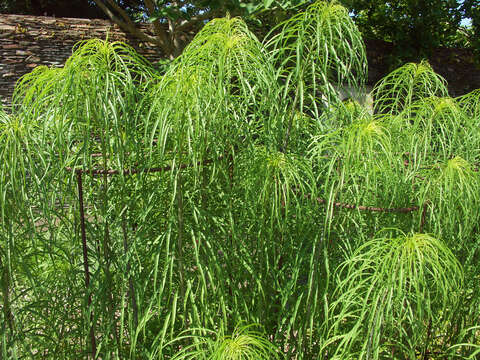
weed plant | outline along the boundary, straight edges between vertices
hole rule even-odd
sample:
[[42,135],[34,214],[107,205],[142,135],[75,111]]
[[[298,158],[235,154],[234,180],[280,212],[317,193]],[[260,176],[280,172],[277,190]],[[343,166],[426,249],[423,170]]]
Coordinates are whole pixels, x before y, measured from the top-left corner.
[[404,65],[375,85],[373,110],[354,100],[341,101],[337,89],[347,88],[361,91],[366,79],[365,49],[361,36],[345,9],[336,2],[319,1],[278,26],[261,44],[241,19],[228,17],[209,21],[180,56],[160,73],[125,43],[91,40],[79,43],[62,69],[38,67],[17,82],[11,115],[0,112],[0,269],[1,289],[0,338],[1,359],[397,359],[476,359],[480,350],[480,237],[479,233],[480,91],[457,98],[449,98],[446,83],[426,62]]

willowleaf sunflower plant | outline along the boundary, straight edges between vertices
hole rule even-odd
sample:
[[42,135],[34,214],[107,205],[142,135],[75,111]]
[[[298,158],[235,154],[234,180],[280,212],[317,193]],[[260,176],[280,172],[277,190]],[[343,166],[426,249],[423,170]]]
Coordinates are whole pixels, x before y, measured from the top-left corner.
[[[359,101],[366,76],[365,48],[360,34],[344,8],[336,1],[318,1],[278,26],[261,43],[240,18],[228,17],[209,21],[179,56],[161,73],[127,45],[95,39],[79,43],[63,68],[38,67],[18,81],[10,113],[0,112],[0,318],[1,358],[204,359],[392,359],[442,357],[452,359],[474,358],[478,354],[480,314],[479,156],[479,90],[458,98],[449,98],[446,83],[427,63],[407,64],[388,75],[373,88],[373,108]],[[340,92],[352,92],[352,98],[342,102]]]

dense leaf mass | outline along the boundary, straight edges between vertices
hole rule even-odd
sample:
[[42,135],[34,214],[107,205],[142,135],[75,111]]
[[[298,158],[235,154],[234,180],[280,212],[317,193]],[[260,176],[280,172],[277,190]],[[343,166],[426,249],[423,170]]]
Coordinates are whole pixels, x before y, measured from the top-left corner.
[[429,359],[475,359],[480,354],[480,238],[478,226],[480,222],[480,91],[457,98],[449,98],[445,82],[426,62],[406,64],[379,81],[370,95],[365,93],[366,64],[364,42],[346,10],[335,2],[318,1],[274,29],[261,43],[241,19],[229,16],[210,21],[162,74],[126,44],[94,40],[79,43],[63,68],[38,67],[18,81],[10,114],[0,111],[0,358],[68,359],[79,358],[123,359]]

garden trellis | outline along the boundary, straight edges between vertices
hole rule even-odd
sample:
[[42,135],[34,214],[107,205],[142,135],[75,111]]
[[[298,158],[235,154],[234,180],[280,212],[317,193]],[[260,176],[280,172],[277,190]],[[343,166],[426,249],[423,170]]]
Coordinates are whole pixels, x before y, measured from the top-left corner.
[[[77,184],[78,198],[79,218],[81,231],[82,247],[83,260],[85,279],[85,287],[87,292],[89,291],[90,281],[90,276],[88,256],[88,248],[85,227],[85,215],[83,195],[83,187],[82,174],[88,174],[92,176],[105,174],[109,176],[118,175],[121,171],[113,169],[93,169],[89,170],[75,169],[69,167],[65,170],[74,172],[76,174]],[[123,175],[132,175],[139,172],[146,173],[153,173],[170,171],[172,168],[169,166],[160,168],[138,169],[126,169],[122,171]],[[129,289],[132,301],[132,307],[134,314],[138,313],[136,304],[134,287],[130,280]],[[90,329],[90,336],[92,353],[96,354],[96,341],[95,337],[94,326],[92,325]],[[124,236],[124,248],[126,252],[128,249],[128,245],[126,241],[127,237],[127,230],[123,226]],[[134,322],[135,326],[138,326],[138,320],[137,315],[134,315]],[[91,294],[89,294],[88,305],[91,306]],[[103,154],[91,154],[95,156],[99,157]],[[183,165],[179,168],[186,168],[188,165]],[[206,165],[209,162],[205,162]]]
[[[146,174],[171,171],[171,165],[159,168],[138,169],[134,168],[121,170],[111,169],[101,169],[97,168],[91,169],[74,169],[67,166],[66,170],[76,173],[77,184],[78,200],[79,217],[81,232],[83,261],[85,278],[85,290],[89,293],[90,280],[90,276],[88,256],[88,250],[85,226],[85,216],[83,196],[83,186],[82,175],[85,174],[92,176],[106,175],[110,176],[119,175],[121,171],[125,176],[134,175],[141,172]],[[335,207],[354,210],[377,212],[389,212],[408,213],[420,210],[418,206],[414,206],[402,208],[387,208],[341,203],[336,202],[332,204]],[[131,294],[133,312],[137,313],[135,298],[135,292],[133,286],[130,281],[129,290]],[[96,342],[93,324],[90,331],[91,344],[92,352],[96,353]],[[422,221],[420,227],[420,232],[424,226],[426,205],[424,205],[422,215]],[[126,252],[128,246],[126,242],[127,236],[125,226],[123,229],[125,238],[124,247]],[[320,204],[327,204],[326,199],[316,198],[315,201]],[[206,160],[202,165],[207,165],[213,161]],[[91,306],[91,294],[89,294],[88,305]],[[178,168],[184,169],[189,166],[184,164]],[[93,157],[101,157],[102,154],[92,154]],[[133,322],[138,326],[138,319]],[[306,194],[305,197],[310,197],[310,194]]]
[[63,69],[38,68],[18,82],[11,115],[1,115],[1,200],[2,210],[0,259],[2,268],[2,357],[15,359],[20,357],[67,358],[75,357],[168,359],[293,358],[304,359],[403,358],[436,353],[454,359],[478,355],[479,255],[480,178],[476,167],[480,159],[479,92],[454,99],[448,97],[444,81],[426,63],[408,64],[389,75],[374,88],[374,114],[353,100],[341,102],[335,89],[344,86],[358,88],[364,85],[366,64],[363,42],[347,11],[336,3],[320,1],[279,26],[262,45],[239,18],[213,19],[162,75],[125,44],[96,40],[80,43]]

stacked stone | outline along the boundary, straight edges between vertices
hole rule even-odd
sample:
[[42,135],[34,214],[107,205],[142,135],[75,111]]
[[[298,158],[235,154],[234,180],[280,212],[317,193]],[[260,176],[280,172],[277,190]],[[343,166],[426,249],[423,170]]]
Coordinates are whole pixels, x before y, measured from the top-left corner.
[[[157,48],[145,43],[141,43],[136,39],[127,35],[116,25],[107,20],[42,17],[0,14],[0,99],[3,106],[8,108],[15,84],[21,76],[29,72],[38,65],[42,65],[58,67],[62,66],[71,54],[74,44],[80,41],[94,38],[107,39],[114,41],[125,41],[135,48],[140,53],[152,62],[158,61],[162,57]],[[149,25],[142,25],[143,29],[149,31]]]

